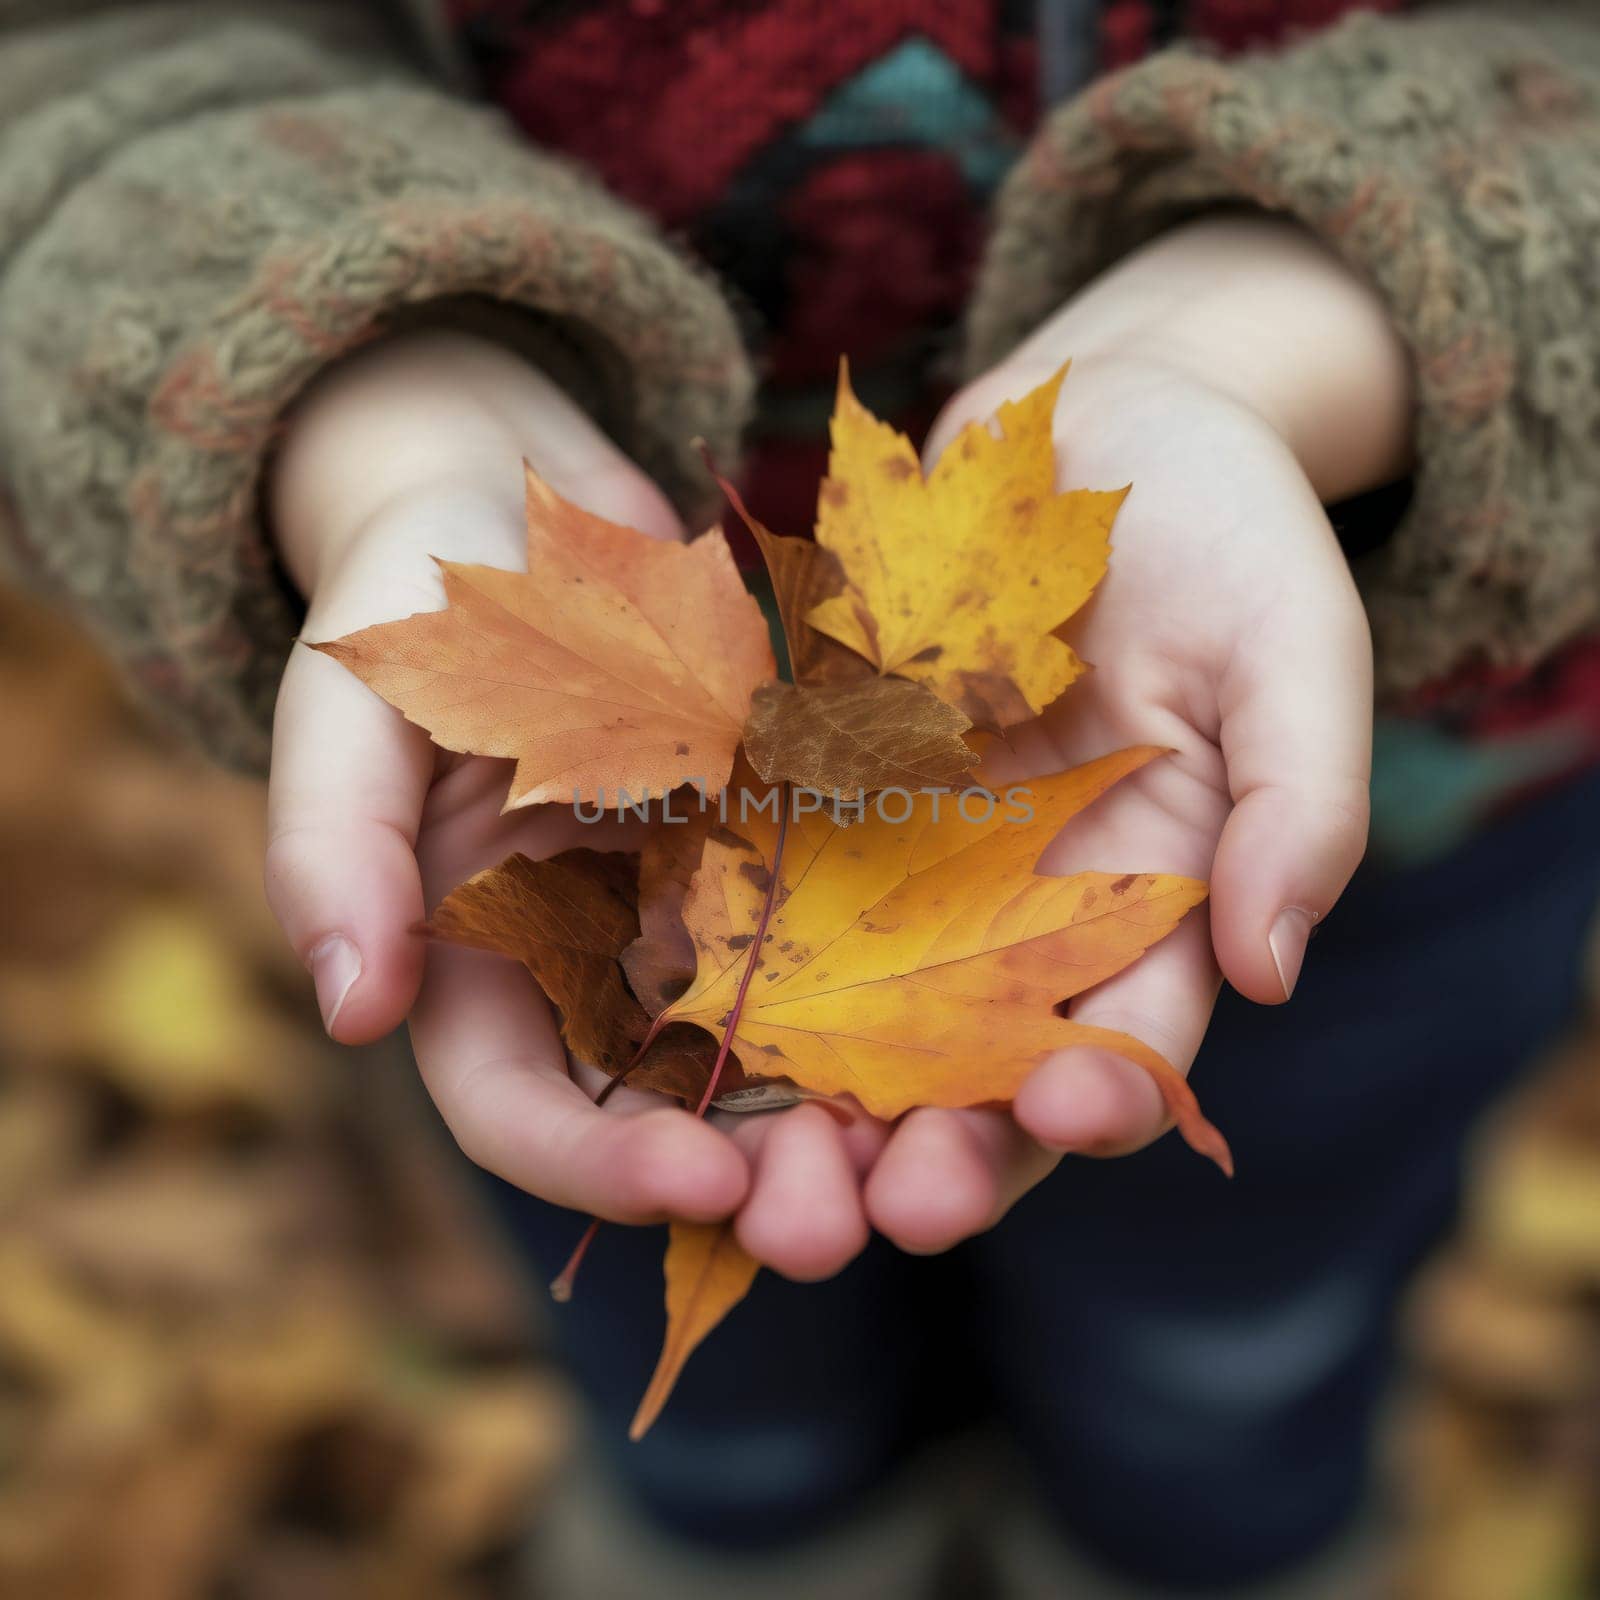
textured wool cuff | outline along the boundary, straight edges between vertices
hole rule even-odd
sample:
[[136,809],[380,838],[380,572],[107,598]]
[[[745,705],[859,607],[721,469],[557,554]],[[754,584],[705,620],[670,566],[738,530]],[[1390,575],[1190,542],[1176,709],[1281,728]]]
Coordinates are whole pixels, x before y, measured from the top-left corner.
[[1300,219],[1378,287],[1415,356],[1419,399],[1414,497],[1393,538],[1359,570],[1373,625],[1381,695],[1392,701],[1468,667],[1527,667],[1594,622],[1600,605],[1600,278],[1600,17],[1589,6],[1528,4],[1448,9],[1415,19],[1359,17],[1284,55],[1222,62],[1173,51],[1107,80],[1054,114],[1005,186],[970,319],[967,361],[974,374],[988,368],[1101,269],[1176,222],[1217,205],[1248,203]]
[[[227,760],[264,765],[273,696],[298,619],[258,513],[261,470],[285,409],[326,364],[426,303],[480,297],[537,312],[565,351],[589,350],[608,391],[595,409],[689,516],[705,510],[705,480],[689,443],[697,433],[731,459],[752,380],[732,318],[712,284],[659,241],[640,218],[564,164],[521,146],[498,118],[430,90],[369,81],[325,89],[319,85],[365,75],[322,58],[262,100],[186,116],[174,126],[148,98],[186,81],[166,57],[113,71],[78,99],[100,119],[121,117],[125,132],[44,185],[24,170],[24,154],[44,147],[25,121],[0,136],[0,218],[40,193],[26,227],[0,231],[0,477],[11,500],[6,543],[26,569],[64,591],[131,669],[133,678]],[[199,69],[215,75],[233,50],[240,76],[259,80],[265,61],[301,63],[305,48],[274,30],[243,27],[209,39]],[[37,115],[61,120],[58,103]]]

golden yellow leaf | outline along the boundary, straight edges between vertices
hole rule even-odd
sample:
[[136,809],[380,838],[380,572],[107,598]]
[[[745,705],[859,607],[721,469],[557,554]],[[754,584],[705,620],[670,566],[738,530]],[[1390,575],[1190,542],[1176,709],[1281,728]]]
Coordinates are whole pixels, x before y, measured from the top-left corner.
[[733,1040],[747,1071],[777,1073],[821,1094],[850,1093],[871,1113],[890,1119],[917,1105],[966,1106],[1010,1100],[1028,1073],[1050,1052],[1080,1043],[1121,1053],[1152,1074],[1189,1143],[1228,1168],[1227,1145],[1201,1114],[1184,1080],[1157,1053],[1133,1037],[1057,1017],[1053,1007],[1121,970],[1167,933],[1207,892],[1200,881],[1162,874],[1089,872],[1054,878],[1031,870],[1047,844],[1068,820],[1117,781],[1161,753],[1141,746],[1028,785],[1026,820],[1001,796],[982,820],[951,795],[907,797],[908,820],[893,823],[869,808],[866,819],[843,829],[815,812],[792,817],[782,855],[774,911],[742,1010],[735,1004],[769,886],[779,824],[764,813],[712,831],[683,912],[698,951],[695,982],[664,1014],[720,1034],[734,1016]]
[[630,1428],[630,1438],[637,1441],[657,1419],[691,1354],[749,1291],[760,1265],[738,1245],[730,1222],[715,1224],[672,1223],[665,1260],[667,1331],[660,1358]]
[[315,649],[336,658],[447,750],[516,760],[507,809],[543,802],[603,801],[620,793],[662,795],[685,782],[700,781],[715,794],[728,776],[755,686],[776,676],[768,629],[757,602],[745,591],[722,533],[714,529],[688,544],[659,540],[593,515],[566,501],[528,469],[528,570],[526,574],[441,561],[448,607],[367,628]]
[[856,651],[880,670],[924,682],[981,728],[1005,728],[1040,712],[1084,670],[1084,664],[1054,632],[1086,602],[1107,568],[1110,528],[1127,490],[1056,492],[1052,417],[1065,369],[1021,400],[1000,406],[998,437],[982,422],[970,424],[951,442],[926,478],[910,440],[863,408],[841,370],[828,475],[819,494],[816,540],[839,559],[848,584],[844,593],[817,602],[806,615],[810,624]]

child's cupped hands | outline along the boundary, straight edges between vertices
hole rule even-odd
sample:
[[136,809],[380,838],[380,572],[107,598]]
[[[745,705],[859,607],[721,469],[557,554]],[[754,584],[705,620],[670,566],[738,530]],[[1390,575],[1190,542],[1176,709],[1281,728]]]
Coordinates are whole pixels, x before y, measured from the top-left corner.
[[[1294,987],[1313,925],[1332,908],[1365,848],[1372,670],[1365,617],[1321,502],[1404,467],[1406,367],[1367,291],[1305,238],[1274,223],[1229,219],[1180,231],[1110,274],[950,404],[928,451],[1077,357],[1055,416],[1062,485],[1135,485],[1116,522],[1110,572],[1074,627],[1071,643],[1097,669],[993,753],[985,777],[1011,783],[1136,743],[1171,749],[1076,820],[1045,854],[1044,870],[1160,868],[1212,880],[1209,919],[1195,914],[1131,968],[1074,1001],[1073,1017],[1137,1035],[1186,1071],[1204,1035],[1221,976],[1257,1002],[1281,1002]],[[505,764],[447,755],[334,661],[298,645],[284,677],[275,730],[266,881],[275,913],[313,975],[328,1031],[346,1043],[376,1039],[409,1017],[417,1063],[442,1116],[469,1157],[538,1197],[619,1222],[737,1217],[738,1238],[757,1259],[794,1278],[826,1277],[859,1253],[873,1228],[910,1251],[940,1251],[990,1226],[1068,1151],[1099,1155],[1133,1151],[1164,1130],[1162,1102],[1146,1074],[1117,1058],[1078,1047],[1040,1065],[1008,1112],[917,1109],[890,1128],[863,1116],[845,1127],[816,1106],[700,1122],[658,1097],[626,1089],[593,1106],[600,1075],[568,1063],[549,1008],[524,969],[495,955],[423,942],[412,930],[445,891],[517,850],[539,858],[597,837],[562,807],[502,813]],[[397,338],[327,376],[294,416],[276,469],[271,506],[286,567],[309,599],[304,637],[319,641],[444,603],[433,557],[519,567],[524,533],[519,457],[579,505],[662,538],[683,536],[666,499],[569,398],[515,355],[461,336]]]

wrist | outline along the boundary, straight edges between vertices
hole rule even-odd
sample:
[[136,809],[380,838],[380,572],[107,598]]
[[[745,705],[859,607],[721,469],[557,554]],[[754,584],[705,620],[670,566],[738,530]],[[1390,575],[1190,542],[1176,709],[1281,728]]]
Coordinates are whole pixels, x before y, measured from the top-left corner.
[[520,527],[522,482],[515,465],[545,438],[590,426],[575,404],[522,357],[485,339],[454,331],[429,330],[397,335],[340,363],[320,376],[291,412],[266,487],[268,512],[285,568],[308,599],[361,536],[402,507],[471,503],[491,509],[496,520]]
[[1041,327],[1015,357],[1029,366],[1052,370],[1070,356],[1076,368],[1069,390],[1091,371],[1166,374],[1182,388],[1204,391],[1252,411],[1285,442],[1321,499],[1330,502],[1401,477],[1410,465],[1413,394],[1410,356],[1378,294],[1306,231],[1291,223],[1257,216],[1215,217],[1175,229],[1112,268]]

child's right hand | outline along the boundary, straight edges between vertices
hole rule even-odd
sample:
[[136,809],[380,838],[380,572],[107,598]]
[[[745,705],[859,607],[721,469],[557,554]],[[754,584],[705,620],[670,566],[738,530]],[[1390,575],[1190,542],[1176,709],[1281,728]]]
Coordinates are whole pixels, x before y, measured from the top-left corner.
[[[764,1263],[796,1279],[829,1276],[857,1254],[869,1236],[860,1189],[887,1132],[864,1116],[846,1131],[816,1105],[766,1115],[696,1120],[657,1096],[623,1089],[597,1111],[598,1070],[569,1066],[548,1005],[523,967],[495,955],[426,942],[410,930],[451,887],[517,850],[539,857],[598,840],[599,825],[579,825],[568,809],[550,805],[500,815],[509,777],[507,763],[445,754],[334,660],[297,644],[284,676],[275,720],[266,869],[267,895],[293,946],[311,971],[329,1034],[351,1045],[379,1038],[409,1018],[416,1061],[440,1113],[468,1157],[527,1192],[617,1222],[738,1217],[739,1239]],[[434,556],[511,568],[525,566],[522,458],[576,503],[663,539],[684,533],[665,497],[561,390],[507,350],[450,333],[401,337],[348,362],[324,378],[293,416],[271,485],[271,510],[285,566],[310,602],[304,636],[317,642],[444,603]]]

